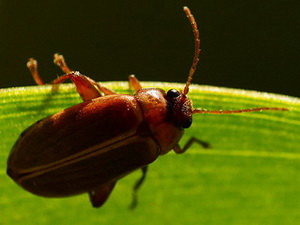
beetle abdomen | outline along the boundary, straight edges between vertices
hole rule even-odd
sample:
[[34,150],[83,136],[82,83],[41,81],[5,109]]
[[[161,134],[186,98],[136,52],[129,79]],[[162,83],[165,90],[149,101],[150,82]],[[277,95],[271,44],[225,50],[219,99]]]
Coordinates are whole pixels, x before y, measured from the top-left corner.
[[118,179],[137,169],[142,167],[154,161],[159,156],[159,148],[156,142],[150,137],[140,137],[136,135],[126,139],[90,153],[74,160],[38,171],[20,176],[18,183],[27,190],[35,194],[48,197],[62,197],[87,192],[101,185]]
[[133,96],[123,95],[108,95],[71,107],[44,119],[34,124],[25,131],[19,138],[12,150],[8,160],[8,174],[18,183],[26,189],[36,194],[47,196],[62,196],[71,195],[91,190],[95,187],[94,184],[98,186],[105,182],[114,180],[125,175],[133,170],[141,167],[155,160],[159,153],[159,146],[150,135],[148,127],[143,122],[143,116],[139,105]]

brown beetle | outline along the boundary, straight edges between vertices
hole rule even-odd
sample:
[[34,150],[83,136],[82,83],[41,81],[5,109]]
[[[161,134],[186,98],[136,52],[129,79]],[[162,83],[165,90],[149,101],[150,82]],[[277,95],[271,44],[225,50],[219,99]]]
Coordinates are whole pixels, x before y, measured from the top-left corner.
[[[59,84],[70,78],[83,100],[83,102],[39,121],[33,124],[22,133],[12,149],[8,162],[7,173],[14,181],[25,189],[34,194],[47,197],[65,197],[88,192],[94,208],[103,205],[119,179],[138,169],[142,169],[143,175],[137,183],[134,189],[134,198],[132,206],[136,205],[136,191],[140,186],[145,178],[148,164],[152,163],[159,156],[173,150],[177,153],[184,153],[193,142],[197,142],[207,148],[207,144],[192,137],[182,149],[178,144],[185,129],[192,125],[192,114],[209,113],[219,114],[224,113],[235,113],[266,110],[286,110],[281,108],[259,108],[239,110],[217,111],[212,111],[201,109],[193,109],[188,97],[189,87],[199,59],[200,47],[199,32],[194,18],[188,8],[184,6],[184,10],[192,25],[195,41],[195,53],[192,66],[183,92],[172,89],[167,92],[156,88],[142,88],[139,82],[132,74],[129,78],[129,83],[135,92],[135,96],[117,94],[113,91],[97,83],[90,78],[69,69],[62,56],[57,54],[54,55],[55,62],[66,74],[54,80],[51,84]],[[33,59],[29,59],[28,66],[37,84],[44,85],[37,71],[37,62]]]

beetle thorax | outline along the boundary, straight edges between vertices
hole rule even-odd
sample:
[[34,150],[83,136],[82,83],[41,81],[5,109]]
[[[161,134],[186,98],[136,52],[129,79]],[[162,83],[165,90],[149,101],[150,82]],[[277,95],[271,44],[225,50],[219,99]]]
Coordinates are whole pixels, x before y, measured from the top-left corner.
[[154,126],[155,126],[163,122],[167,119],[167,113],[168,109],[167,106],[167,102],[165,98],[165,94],[163,90],[152,88],[154,89],[142,89],[138,92],[137,92],[135,96],[140,104],[142,108],[144,115],[145,120],[150,124]]
[[183,129],[177,125],[174,121],[174,114],[171,109],[167,100],[165,91],[160,89],[148,88],[150,89],[142,89],[137,92],[135,96],[142,108],[145,121],[149,127],[151,133],[155,139],[159,142],[161,149],[161,154],[164,154],[171,150],[179,141],[183,134]]

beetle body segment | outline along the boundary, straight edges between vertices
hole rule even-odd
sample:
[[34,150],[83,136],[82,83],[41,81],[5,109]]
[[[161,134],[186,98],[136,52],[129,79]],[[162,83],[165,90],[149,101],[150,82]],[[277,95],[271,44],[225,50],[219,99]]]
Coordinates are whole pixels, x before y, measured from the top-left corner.
[[160,89],[154,88],[145,88],[137,92],[135,96],[141,105],[142,107],[145,120],[149,127],[154,138],[158,141],[161,148],[161,154],[165,154],[172,150],[174,146],[178,143],[182,136],[185,131],[174,123],[174,113],[172,108],[170,108],[170,103],[167,99],[165,91]]
[[[134,170],[144,167],[155,160],[160,154],[164,154],[172,149],[177,144],[183,133],[182,129],[173,125],[167,105],[164,91],[157,89],[141,89],[135,96],[123,95],[109,95],[90,100],[66,109],[62,111],[35,123],[23,132],[17,141],[8,160],[8,174],[20,185],[27,190],[35,194],[48,197],[63,197],[88,192],[102,185],[116,181]],[[165,127],[169,130],[164,131]]]
[[69,108],[35,123],[23,132],[13,148],[8,160],[8,174],[20,185],[34,194],[50,197],[59,197],[77,194],[89,191],[95,187],[119,179],[134,170],[143,167],[156,159],[160,152],[160,147],[155,139],[151,135],[147,126],[144,122],[141,108],[134,96],[124,95],[108,95]]

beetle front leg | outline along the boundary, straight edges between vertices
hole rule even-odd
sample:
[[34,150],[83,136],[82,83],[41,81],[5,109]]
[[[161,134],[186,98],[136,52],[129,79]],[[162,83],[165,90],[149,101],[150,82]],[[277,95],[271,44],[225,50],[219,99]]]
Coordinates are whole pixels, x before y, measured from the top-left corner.
[[210,147],[209,143],[202,141],[194,137],[191,137],[184,146],[182,149],[179,145],[180,144],[176,144],[174,148],[172,149],[176,152],[174,153],[180,154],[184,153],[193,143],[197,143],[201,145],[201,146],[205,148],[209,148]]
[[142,175],[140,179],[138,180],[134,186],[133,191],[133,195],[132,202],[130,206],[130,209],[134,209],[137,205],[138,201],[137,192],[140,188],[144,181],[146,177],[148,166],[146,166],[141,169],[142,171]]

